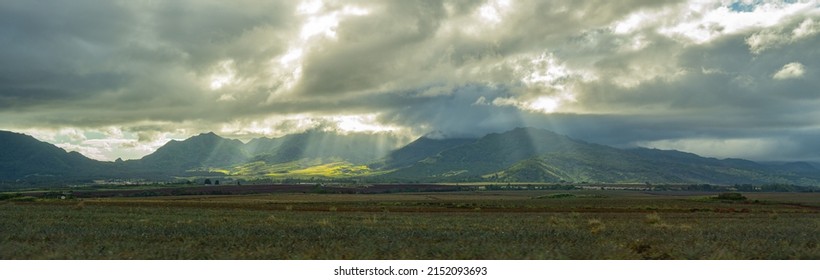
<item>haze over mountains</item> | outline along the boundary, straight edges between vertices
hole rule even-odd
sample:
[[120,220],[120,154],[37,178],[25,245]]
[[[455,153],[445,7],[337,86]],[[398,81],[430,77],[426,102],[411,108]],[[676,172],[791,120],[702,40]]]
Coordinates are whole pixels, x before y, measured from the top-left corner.
[[138,160],[103,162],[90,159],[76,152],[67,152],[55,146],[22,134],[0,131],[0,180],[7,182],[74,181],[121,178],[154,180],[196,176],[202,174],[241,178],[247,180],[263,178],[350,178],[378,182],[452,182],[475,181],[524,182],[665,183],[754,184],[776,183],[806,185],[820,185],[820,169],[816,164],[803,162],[783,163],[761,163],[738,159],[714,159],[677,151],[646,149],[620,149],[573,139],[550,131],[532,128],[518,128],[502,133],[492,133],[476,139],[464,138],[451,139],[424,136],[402,147],[398,146],[399,140],[389,134],[343,133],[313,131],[276,138],[257,138],[246,143],[221,137],[213,133],[206,133],[181,141],[171,141],[154,152]]

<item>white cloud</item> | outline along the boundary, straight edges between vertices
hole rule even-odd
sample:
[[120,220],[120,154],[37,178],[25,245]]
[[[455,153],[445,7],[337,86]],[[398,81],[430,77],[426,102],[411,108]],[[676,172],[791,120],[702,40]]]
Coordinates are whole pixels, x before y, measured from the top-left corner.
[[480,96],[473,104],[474,105],[489,105],[490,103],[488,102],[484,96]]
[[501,23],[505,15],[505,12],[509,9],[510,5],[510,1],[506,0],[491,0],[478,8],[478,16],[486,22],[492,24],[496,24]]
[[759,54],[765,51],[765,50],[778,48],[810,37],[820,31],[820,21],[815,21],[809,17],[803,21],[796,27],[789,32],[788,29],[781,27],[774,27],[765,29],[755,33],[746,38],[746,43],[749,47],[750,51],[755,54]]
[[554,97],[544,96],[545,97],[540,97],[532,101],[527,104],[527,108],[531,110],[546,113],[551,113],[556,111],[560,106],[562,100]]
[[77,152],[87,157],[92,159],[105,161],[106,160],[110,160],[104,155],[105,151],[99,147],[87,146],[78,144],[66,143],[57,143],[56,146],[61,148],[69,152]]
[[218,90],[236,83],[236,71],[235,62],[232,60],[225,60],[218,63],[214,68],[214,72],[209,78],[209,86],[211,90]]
[[317,35],[322,35],[325,37],[335,39],[337,38],[336,29],[338,28],[340,21],[346,17],[353,16],[364,16],[371,12],[367,9],[355,6],[345,6],[340,9],[330,11],[323,14],[319,13],[325,5],[320,1],[303,3],[298,9],[300,13],[308,15],[300,31],[300,36],[302,40],[308,40]]
[[351,115],[335,116],[328,118],[333,122],[335,122],[336,130],[337,130],[343,133],[356,132],[389,132],[399,130],[399,128],[395,126],[382,124],[378,121],[378,116],[375,114],[367,114],[363,115]]
[[61,135],[66,137],[71,141],[77,142],[82,141],[87,139],[87,138],[84,133],[80,130],[76,128],[63,128],[58,131],[58,135]]
[[791,3],[776,1],[769,1],[755,4],[752,11],[737,11],[723,3],[712,1],[690,1],[687,6],[681,10],[676,21],[659,29],[659,32],[676,39],[681,39],[698,44],[706,43],[723,36],[734,34],[756,28],[766,28],[779,24],[785,19],[795,15],[803,14],[817,10],[816,3],[810,1]]
[[792,31],[793,38],[797,39],[807,37],[815,34],[820,32],[820,21],[815,21],[811,18],[807,18],[799,26]]
[[771,30],[765,30],[754,34],[746,38],[745,42],[749,47],[750,51],[755,54],[759,54],[767,49],[768,49],[786,44],[790,41],[788,37],[781,33],[776,32]]
[[297,13],[304,14],[315,14],[319,12],[324,6],[323,2],[319,0],[315,0],[311,1],[304,1],[297,6]]
[[[538,96],[531,99],[520,100],[512,97],[508,98],[497,98],[492,101],[492,105],[502,107],[509,106],[516,107],[520,109],[532,112],[545,114],[554,113],[560,110],[562,105],[567,102],[572,101],[569,96]],[[480,101],[486,102],[483,96],[476,101],[476,105]]]
[[753,138],[737,138],[721,139],[699,138],[685,138],[681,139],[674,139],[651,141],[638,143],[639,146],[668,150],[675,150],[689,152],[704,156],[720,158],[768,159],[772,160],[771,155],[779,151],[782,152],[794,148],[792,143],[779,139]]
[[793,62],[785,65],[777,72],[773,75],[773,79],[780,80],[800,78],[804,76],[805,72],[805,67],[801,64],[797,62]]
[[499,106],[512,106],[521,107],[523,106],[521,102],[513,98],[504,98],[498,97],[500,98],[496,98],[492,101],[492,105]]

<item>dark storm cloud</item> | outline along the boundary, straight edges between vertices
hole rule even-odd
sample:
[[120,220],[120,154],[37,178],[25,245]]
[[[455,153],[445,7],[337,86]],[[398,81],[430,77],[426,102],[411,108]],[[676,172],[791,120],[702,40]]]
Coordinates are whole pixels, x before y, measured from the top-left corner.
[[262,58],[271,57],[283,51],[286,45],[288,37],[298,26],[293,26],[292,15],[294,7],[290,1],[273,2],[269,1],[233,1],[229,2],[219,1],[162,1],[153,8],[153,12],[145,16],[152,22],[148,25],[152,29],[157,42],[162,42],[165,48],[172,49],[184,54],[183,62],[192,71],[205,71],[215,63],[228,58],[235,60],[240,64],[240,69],[249,72],[260,70],[257,61]]
[[119,87],[127,81],[130,77],[99,68],[97,61],[114,51],[115,47],[123,42],[122,34],[127,34],[132,27],[128,23],[132,16],[123,9],[107,2],[86,1],[68,2],[56,1],[52,3],[45,1],[32,2],[24,1],[9,1],[0,4],[0,43],[3,49],[0,53],[0,94],[0,108],[15,109],[58,102],[64,104],[68,101],[95,97],[103,90]]
[[391,80],[400,78],[402,68],[406,68],[401,63],[416,63],[405,59],[424,49],[423,43],[431,38],[439,28],[440,22],[446,15],[441,1],[395,1],[378,8],[371,15],[350,19],[337,29],[338,42],[326,44],[327,50],[309,57],[304,64],[304,78],[300,92],[304,94],[335,94],[353,91],[367,90]]
[[207,117],[220,110],[209,110],[218,96],[205,92],[208,73],[216,62],[232,59],[238,75],[260,72],[264,65],[259,59],[282,51],[287,40],[284,35],[277,37],[281,30],[287,30],[293,7],[288,2],[272,3],[205,1],[116,2],[104,1],[37,1],[12,1],[0,4],[0,41],[4,45],[0,57],[0,108],[17,111],[52,111],[51,117],[39,118],[30,122],[53,121],[54,125],[67,124],[85,126],[124,123],[145,119],[177,121]]

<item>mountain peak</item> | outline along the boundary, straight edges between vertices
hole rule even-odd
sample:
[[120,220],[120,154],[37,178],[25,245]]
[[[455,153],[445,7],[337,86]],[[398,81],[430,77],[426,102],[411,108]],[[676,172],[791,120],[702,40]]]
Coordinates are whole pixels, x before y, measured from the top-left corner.
[[201,140],[212,141],[223,140],[224,138],[218,135],[213,132],[209,132],[205,133],[202,133],[198,135],[189,138],[185,141],[192,140]]
[[248,158],[248,156],[241,141],[237,140],[229,140],[221,137],[212,132],[208,132],[191,137],[183,141],[171,141],[158,149],[153,153],[145,156],[140,161],[148,166],[169,171],[178,171],[203,167],[226,166],[242,162]]

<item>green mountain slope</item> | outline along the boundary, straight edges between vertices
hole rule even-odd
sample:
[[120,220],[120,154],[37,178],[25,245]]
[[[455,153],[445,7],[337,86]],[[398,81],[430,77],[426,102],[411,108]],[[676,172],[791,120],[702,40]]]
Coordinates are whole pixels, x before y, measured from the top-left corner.
[[434,139],[423,136],[405,146],[393,151],[382,160],[376,164],[372,164],[371,167],[384,169],[388,170],[410,166],[417,162],[438,154],[446,150],[474,142],[477,139],[462,138],[448,139]]
[[484,175],[507,168],[523,160],[535,157],[540,154],[555,151],[575,150],[580,143],[569,138],[549,131],[529,128],[518,128],[501,134],[497,133],[490,134],[470,143],[445,150],[434,156],[428,157],[409,166],[398,170],[388,175],[400,178],[478,178]]

